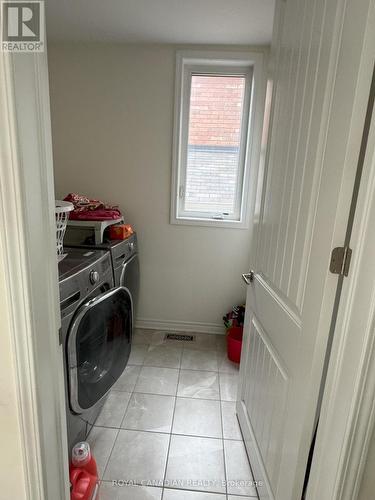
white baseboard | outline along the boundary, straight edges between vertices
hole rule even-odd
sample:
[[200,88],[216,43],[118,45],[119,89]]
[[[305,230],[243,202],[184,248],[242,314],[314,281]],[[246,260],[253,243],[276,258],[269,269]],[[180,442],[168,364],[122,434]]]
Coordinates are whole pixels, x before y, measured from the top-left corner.
[[191,332],[203,333],[212,334],[220,334],[225,335],[225,330],[224,325],[213,323],[186,322],[182,321],[162,320],[139,318],[135,321],[135,326],[138,328],[170,331]]

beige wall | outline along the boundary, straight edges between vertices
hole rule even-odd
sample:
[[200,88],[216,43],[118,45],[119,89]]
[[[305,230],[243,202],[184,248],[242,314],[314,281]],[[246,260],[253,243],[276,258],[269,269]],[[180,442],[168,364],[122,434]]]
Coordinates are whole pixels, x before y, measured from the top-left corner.
[[6,269],[2,254],[2,250],[0,246],[0,297],[2,297],[0,304],[0,417],[1,441],[0,466],[0,482],[3,494],[8,491],[10,497],[21,500],[27,498],[25,487],[26,478],[24,468],[24,454],[22,448],[22,431],[19,416],[20,409],[17,397],[16,369],[14,357],[14,347],[12,344],[12,336],[9,313],[9,305],[6,299],[9,295],[6,289]]
[[141,268],[141,292],[138,318],[166,322],[196,322],[220,327],[222,315],[234,304],[244,300],[245,289],[241,282],[241,273],[248,269],[250,244],[249,230],[198,227],[170,225],[169,221],[175,55],[175,47],[169,46],[59,44],[49,46],[49,66],[56,191],[60,197],[70,192],[77,192],[119,204],[126,216],[126,220],[134,224],[139,236]]

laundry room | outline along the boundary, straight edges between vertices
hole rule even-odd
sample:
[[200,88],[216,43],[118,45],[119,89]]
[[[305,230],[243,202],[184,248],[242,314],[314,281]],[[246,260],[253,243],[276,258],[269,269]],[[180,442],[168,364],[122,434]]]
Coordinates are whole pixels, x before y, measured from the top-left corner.
[[[63,318],[62,341],[66,346],[66,389],[69,450],[77,443],[87,440],[98,464],[98,474],[108,498],[120,498],[119,488],[112,482],[122,479],[136,484],[122,489],[121,498],[148,498],[161,492],[162,481],[172,486],[163,498],[222,498],[224,494],[254,496],[256,490],[236,416],[235,404],[238,384],[246,287],[241,275],[249,269],[251,242],[250,213],[256,192],[248,187],[256,178],[255,164],[261,156],[261,137],[266,86],[266,65],[271,37],[274,5],[257,2],[257,18],[238,27],[240,10],[221,5],[215,14],[207,1],[197,26],[194,8],[174,8],[168,13],[167,2],[161,2],[158,22],[140,7],[129,9],[128,28],[116,23],[115,14],[100,31],[90,23],[99,22],[103,11],[96,3],[91,18],[84,20],[84,10],[79,2],[72,11],[56,1],[47,7],[48,60],[55,192],[62,215],[67,221],[60,255],[60,298]],[[214,461],[214,473],[198,471],[193,463],[197,454],[206,463]],[[186,449],[186,477],[178,473],[182,449]],[[132,337],[119,338],[119,331],[132,321]],[[233,28],[223,29],[224,11],[230,16]],[[179,119],[187,120],[190,114],[189,132],[179,128]],[[231,330],[233,338],[228,359],[227,333]],[[98,362],[104,363],[105,374],[98,374]],[[186,79],[194,86],[187,95]],[[174,30],[166,31],[167,23],[174,23]],[[126,15],[125,5],[118,11],[118,15]],[[222,456],[218,458],[216,448],[222,448]],[[226,480],[234,482],[230,488],[224,485]],[[237,467],[244,477],[235,477]],[[112,264],[113,282],[108,278]],[[154,449],[154,460],[147,452]],[[106,326],[115,329],[109,335]],[[225,471],[224,453],[228,461]]]
[[18,500],[369,500],[373,497],[375,354],[374,328],[375,266],[371,257],[375,250],[375,113],[375,0],[73,0],[0,1],[0,315],[2,322],[0,340],[0,483]]
[[[56,196],[61,199],[71,193],[77,193],[119,207],[126,223],[132,224],[137,233],[141,268],[139,307],[136,320],[140,327],[223,333],[222,317],[232,306],[244,300],[245,289],[238,278],[248,267],[251,240],[249,228],[225,227],[231,222],[210,221],[181,220],[173,224],[171,201],[172,192],[173,152],[176,59],[177,52],[187,50],[184,46],[172,45],[104,43],[56,43],[51,39],[48,53]],[[260,56],[266,47],[224,47],[224,55],[253,49]],[[202,57],[207,48],[194,46],[191,50],[197,51]],[[222,189],[227,190],[235,180],[229,179]],[[223,149],[230,146],[218,145]],[[214,209],[221,209],[212,203]]]

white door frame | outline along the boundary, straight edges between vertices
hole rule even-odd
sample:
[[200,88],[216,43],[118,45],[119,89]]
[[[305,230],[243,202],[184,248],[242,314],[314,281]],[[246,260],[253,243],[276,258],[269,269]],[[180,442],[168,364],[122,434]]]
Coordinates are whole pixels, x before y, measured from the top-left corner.
[[[374,225],[375,221],[375,110],[373,110],[367,145],[358,197],[350,245],[353,250],[353,254],[349,276],[343,279],[341,295],[336,322],[331,355],[323,397],[317,436],[306,500],[353,500],[357,498],[375,420],[375,267],[374,263],[375,245]],[[375,59],[374,51],[375,41],[375,3],[373,0],[367,24],[358,79],[357,93],[355,107],[359,110],[366,106],[369,114],[368,91],[373,74]],[[353,134],[363,129],[363,112],[359,122],[361,114],[353,115]],[[349,157],[348,161],[356,160]]]
[[[47,54],[7,54],[0,51],[0,146],[1,150],[0,193],[1,206],[0,221],[0,269],[5,269],[0,281],[4,296],[1,300],[3,313],[1,334],[7,341],[8,350],[1,353],[10,364],[0,366],[1,381],[10,393],[1,395],[0,417],[4,423],[9,415],[14,415],[17,432],[6,441],[9,448],[1,447],[1,469],[3,490],[13,491],[16,482],[19,500],[65,500],[69,498],[68,468],[62,352],[58,339],[60,323],[56,258],[53,174],[47,62]],[[19,459],[15,464],[6,459],[11,446],[19,448]],[[14,474],[14,467],[20,474]]]

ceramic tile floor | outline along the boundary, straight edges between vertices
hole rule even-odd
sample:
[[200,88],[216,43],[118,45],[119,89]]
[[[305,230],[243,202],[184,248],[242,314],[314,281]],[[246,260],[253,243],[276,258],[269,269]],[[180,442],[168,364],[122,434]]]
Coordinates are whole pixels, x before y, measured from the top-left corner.
[[165,332],[146,330],[136,330],[132,350],[127,369],[114,386],[100,415],[88,438],[97,461],[101,481],[100,500],[244,500],[257,498],[256,490],[252,484],[253,480],[235,411],[235,403],[238,379],[238,367],[227,359],[225,351],[225,340],[223,336],[197,334],[195,343],[170,340],[164,341]]

